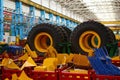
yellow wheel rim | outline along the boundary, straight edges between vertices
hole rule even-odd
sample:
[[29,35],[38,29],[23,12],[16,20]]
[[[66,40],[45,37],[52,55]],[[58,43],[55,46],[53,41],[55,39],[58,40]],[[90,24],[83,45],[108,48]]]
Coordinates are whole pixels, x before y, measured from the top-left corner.
[[91,39],[91,43],[93,47],[98,48],[98,46],[95,41],[96,36],[94,34]]
[[40,32],[42,33],[37,34],[34,40],[34,44],[36,49],[40,52],[47,52],[47,49],[51,46],[53,45],[53,40],[50,34],[49,34],[45,32]]
[[82,34],[79,39],[79,45],[83,51],[90,53],[94,52],[93,51],[93,49],[89,46],[88,42],[88,38],[91,36],[95,36],[97,38],[98,42],[97,46],[94,41],[93,45],[94,44],[95,44],[94,48],[99,48],[101,44],[101,38],[100,37],[96,32],[92,31],[86,31],[83,33]]
[[83,43],[85,44],[83,44],[87,49],[91,49],[91,47],[89,45],[88,40],[90,36],[91,35],[86,35],[84,38],[84,42]]

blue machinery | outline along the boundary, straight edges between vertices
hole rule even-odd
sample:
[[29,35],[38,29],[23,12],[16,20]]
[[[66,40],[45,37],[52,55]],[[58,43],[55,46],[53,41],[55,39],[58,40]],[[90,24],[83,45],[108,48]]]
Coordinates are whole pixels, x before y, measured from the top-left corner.
[[120,69],[114,65],[112,64],[111,60],[108,55],[108,53],[105,47],[102,48],[97,49],[96,48],[94,53],[95,55],[91,57],[88,57],[89,60],[96,73],[96,74],[105,75],[120,75]]
[[[24,21],[24,17],[25,17],[22,12],[22,2],[21,2],[17,0],[15,0],[15,6],[16,6],[14,11],[12,13],[12,20],[10,28],[11,26],[11,36],[18,36],[19,34],[20,38],[20,39],[24,39],[27,35],[28,33],[32,28],[35,24],[35,7],[31,6],[30,6],[29,10],[29,14],[27,18],[27,21]],[[77,24],[76,22],[66,19],[57,15],[51,14],[53,13],[47,13],[49,14],[49,18],[47,21],[45,17],[46,11],[42,10],[40,10],[40,14],[39,21],[36,23],[46,23],[55,24],[59,26],[65,26],[71,29],[73,29]],[[3,1],[5,0],[0,0],[0,41],[3,41],[4,28],[3,25],[4,18],[3,9]],[[54,17],[56,17],[56,20],[54,20]]]

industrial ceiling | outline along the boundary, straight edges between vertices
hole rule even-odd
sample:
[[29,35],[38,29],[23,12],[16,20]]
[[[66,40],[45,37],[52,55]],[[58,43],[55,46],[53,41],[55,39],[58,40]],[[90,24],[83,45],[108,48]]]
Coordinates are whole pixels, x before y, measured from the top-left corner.
[[65,7],[69,10],[74,12],[75,13],[80,15],[81,19],[81,21],[91,20],[104,21],[112,22],[117,21],[115,22],[120,21],[120,14],[119,16],[120,10],[120,0],[53,0],[60,4],[64,7]]

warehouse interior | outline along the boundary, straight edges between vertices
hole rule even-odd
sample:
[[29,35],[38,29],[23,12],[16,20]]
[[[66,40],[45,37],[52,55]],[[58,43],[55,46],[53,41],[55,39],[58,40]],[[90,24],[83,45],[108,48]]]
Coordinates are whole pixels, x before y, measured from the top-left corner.
[[0,80],[58,80],[120,80],[120,14],[119,16],[120,8],[120,0],[0,0]]

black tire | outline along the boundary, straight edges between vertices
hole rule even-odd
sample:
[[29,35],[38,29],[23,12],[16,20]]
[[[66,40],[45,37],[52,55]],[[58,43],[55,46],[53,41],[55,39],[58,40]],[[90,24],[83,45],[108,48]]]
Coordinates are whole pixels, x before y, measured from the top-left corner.
[[[105,27],[109,35],[110,36],[108,36],[110,40],[109,39],[109,43],[112,43],[116,41],[116,40],[115,36],[113,32],[109,27]],[[93,48],[94,48],[90,42],[91,40],[91,36],[89,40],[89,45]]]
[[[64,36],[66,36],[62,33],[64,32],[59,28],[53,25],[45,23],[37,25],[36,26],[32,28],[32,29],[29,33],[27,40],[28,45],[30,46],[31,50],[35,50],[36,52],[40,54],[41,52],[42,54],[42,52],[36,49],[34,42],[35,37],[39,34],[43,32],[47,33],[48,34],[52,37],[53,43],[53,47],[59,52],[61,52],[61,47],[57,45],[60,43],[65,42],[65,40],[66,40]],[[50,42],[48,41],[47,41],[48,43]]]
[[[108,37],[111,37],[110,44],[107,45],[106,47],[110,57],[113,57],[113,55],[111,55],[111,51],[113,51],[113,48],[114,46],[117,46],[117,41],[115,37],[115,35],[113,32],[109,27],[106,27],[107,30],[108,30],[110,36],[111,35],[111,36]],[[117,50],[117,47],[116,47],[116,50]],[[112,52],[112,54],[115,52]],[[115,50],[115,49],[114,49]]]
[[70,40],[70,36],[72,32],[69,28],[63,26],[62,28],[66,31],[68,38],[69,42]]
[[97,33],[101,39],[101,42],[100,47],[105,46],[107,45],[105,44],[109,44],[114,42],[115,40],[113,36],[113,33],[102,24],[98,22],[92,21],[86,21],[88,22],[84,22],[78,25],[74,30],[71,35],[70,39],[72,46],[73,49],[75,53],[89,53],[86,51],[82,50],[82,49],[79,44],[79,39],[84,32],[89,31],[93,31]]
[[62,28],[66,31],[68,38],[68,42],[67,43],[69,44],[69,48],[68,46],[66,51],[68,52],[65,52],[69,54],[74,52],[71,51],[73,51],[71,45],[70,40],[70,36],[72,32],[72,30],[71,30],[67,27],[63,26]]
[[56,27],[60,30],[61,30],[62,33],[64,38],[64,42],[68,42],[69,41],[69,37],[67,31],[63,28],[65,27],[60,26]]
[[108,37],[111,37],[111,42],[115,42],[116,40],[115,35],[112,30],[108,27],[105,28],[108,30],[110,36]]

